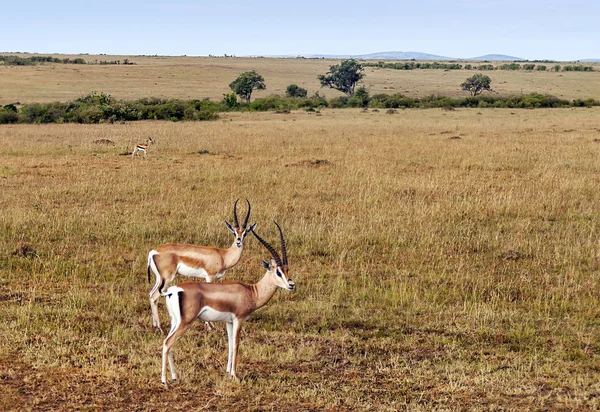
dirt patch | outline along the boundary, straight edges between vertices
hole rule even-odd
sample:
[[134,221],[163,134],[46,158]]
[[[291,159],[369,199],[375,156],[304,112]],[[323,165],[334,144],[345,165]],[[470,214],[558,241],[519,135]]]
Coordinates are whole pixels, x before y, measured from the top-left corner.
[[36,251],[32,244],[31,243],[23,241],[18,241],[16,247],[12,254],[14,256],[27,257],[36,256]]
[[304,167],[315,168],[327,166],[333,166],[333,163],[326,159],[318,159],[314,160],[305,160],[298,162],[290,164],[286,164],[286,167]]
[[104,145],[115,146],[115,142],[112,141],[108,139],[99,139],[92,142],[95,144],[100,144]]

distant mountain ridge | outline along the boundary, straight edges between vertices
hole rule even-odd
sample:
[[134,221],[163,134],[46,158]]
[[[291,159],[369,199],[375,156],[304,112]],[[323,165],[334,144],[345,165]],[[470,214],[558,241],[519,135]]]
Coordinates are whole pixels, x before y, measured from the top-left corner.
[[486,61],[484,60],[493,61],[522,61],[526,60],[526,59],[518,57],[506,55],[498,54],[486,54],[488,55],[478,56],[479,57],[466,58],[463,60],[469,60]]
[[[352,55],[348,54],[341,55],[333,54],[302,54],[297,57],[313,58],[338,59],[351,59],[349,58],[368,60],[436,60],[481,61],[527,61],[527,59],[510,55],[498,54],[490,54],[474,57],[451,57],[419,52],[386,51],[373,53]],[[575,61],[590,63],[595,63],[600,62],[600,59],[594,58],[580,59]],[[297,56],[287,56],[280,55],[276,56],[267,56],[270,57],[295,57]]]
[[460,58],[437,55],[427,53],[408,51],[410,52],[394,51],[388,51],[386,52],[379,52],[367,54],[353,55],[336,55],[318,54],[302,55],[302,57],[315,58],[328,58],[335,59],[350,58],[370,60],[378,59],[381,60],[462,60],[495,60],[518,61],[523,61],[523,58],[513,56],[498,54],[488,54],[483,56],[467,58]]

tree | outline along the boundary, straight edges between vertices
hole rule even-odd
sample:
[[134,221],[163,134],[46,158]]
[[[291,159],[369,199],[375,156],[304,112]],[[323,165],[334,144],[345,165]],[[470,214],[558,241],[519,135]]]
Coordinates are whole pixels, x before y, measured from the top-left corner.
[[292,84],[287,87],[286,92],[286,96],[290,97],[294,97],[303,98],[307,97],[307,90],[295,84]]
[[472,96],[476,96],[484,91],[492,91],[490,86],[491,82],[491,78],[489,76],[481,74],[476,74],[466,79],[461,85],[460,85],[462,89],[470,92]]
[[350,96],[353,96],[356,84],[365,76],[363,72],[364,70],[363,66],[354,59],[347,60],[343,60],[340,65],[332,65],[326,75],[318,75],[318,78],[322,87],[326,86],[340,91]]
[[232,82],[229,86],[234,93],[238,95],[247,102],[250,102],[252,92],[255,90],[262,90],[266,89],[263,77],[255,71],[249,71],[241,74],[237,79]]

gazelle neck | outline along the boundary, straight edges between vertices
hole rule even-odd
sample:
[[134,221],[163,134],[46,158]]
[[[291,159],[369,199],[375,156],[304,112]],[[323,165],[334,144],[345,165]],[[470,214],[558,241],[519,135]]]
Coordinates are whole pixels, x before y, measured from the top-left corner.
[[273,296],[277,289],[277,286],[273,283],[272,279],[272,275],[267,271],[263,277],[258,283],[254,284],[254,300],[256,305],[255,310],[265,305]]
[[227,249],[224,258],[224,263],[226,268],[230,268],[236,265],[240,259],[243,251],[243,242],[241,247],[237,246],[235,240],[232,245]]

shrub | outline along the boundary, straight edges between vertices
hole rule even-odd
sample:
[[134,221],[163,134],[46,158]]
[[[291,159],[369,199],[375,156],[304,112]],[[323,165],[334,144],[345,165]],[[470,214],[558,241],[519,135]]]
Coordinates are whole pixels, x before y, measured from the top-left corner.
[[11,124],[16,123],[20,120],[19,119],[18,113],[10,109],[6,109],[6,105],[4,108],[0,109],[0,124]]
[[341,96],[329,100],[329,107],[334,108],[342,108],[347,107],[348,102],[349,98],[348,96]]
[[369,103],[370,99],[368,90],[364,87],[359,87],[356,91],[354,95],[348,100],[347,105],[350,107],[367,107]]
[[416,107],[417,103],[415,99],[398,94],[389,95],[383,94],[378,94],[373,96],[370,100],[369,107],[378,108],[407,108]]
[[226,107],[231,110],[233,110],[239,107],[239,104],[237,100],[236,94],[232,92],[233,93],[227,94],[223,94],[222,104]]
[[294,105],[290,98],[287,99],[277,95],[274,95],[263,98],[257,99],[254,101],[249,103],[245,106],[248,110],[255,111],[282,110],[290,110],[294,108]]
[[291,97],[301,98],[305,98],[307,95],[307,90],[295,84],[292,84],[287,87],[286,92],[286,96]]

